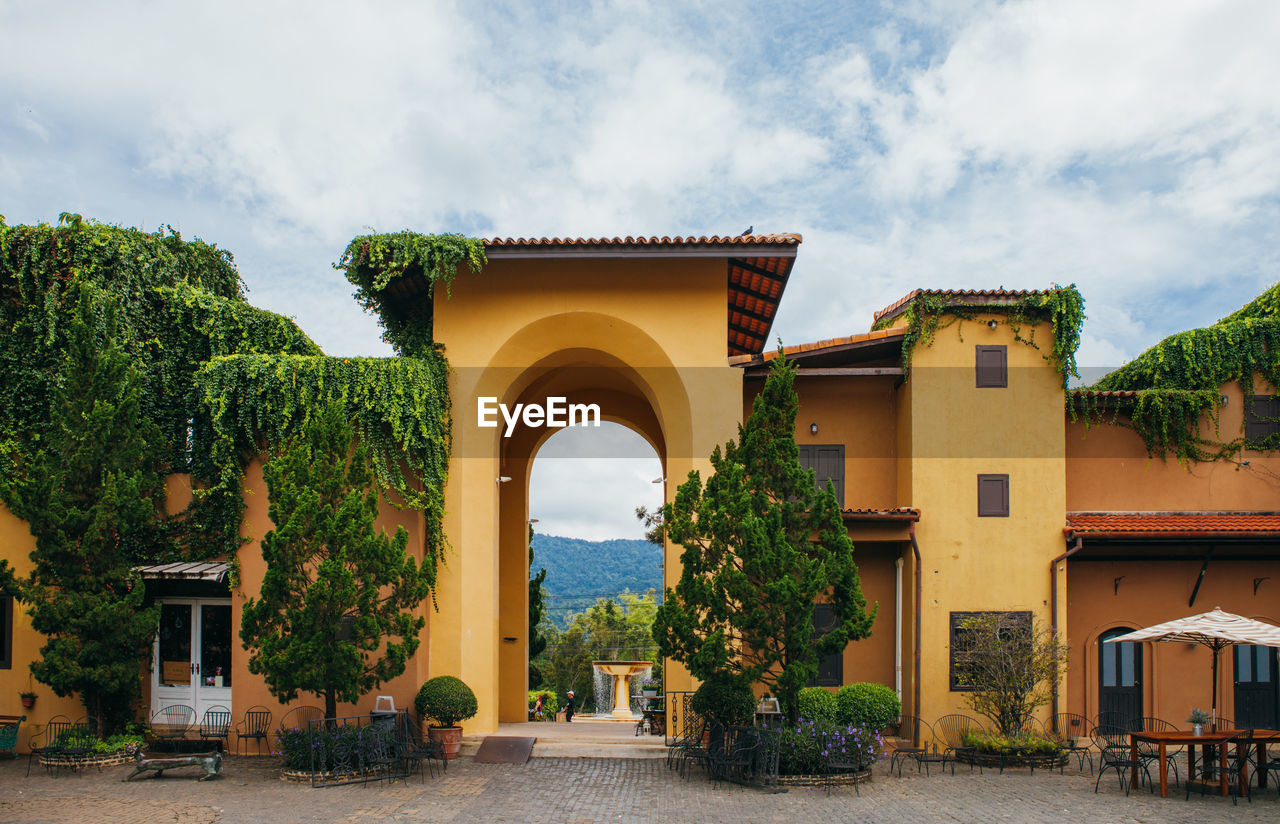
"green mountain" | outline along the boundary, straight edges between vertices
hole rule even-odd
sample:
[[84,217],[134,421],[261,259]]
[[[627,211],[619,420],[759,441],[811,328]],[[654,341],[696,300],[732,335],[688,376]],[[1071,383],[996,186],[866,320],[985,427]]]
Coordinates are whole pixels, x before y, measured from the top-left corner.
[[662,588],[662,548],[642,539],[616,539],[599,541],[535,534],[531,546],[534,558],[533,571],[544,567],[549,571],[544,586],[547,593],[547,616],[556,626],[565,627],[568,614],[583,611],[600,598],[612,597],[623,592],[644,593],[653,588],[660,599]]

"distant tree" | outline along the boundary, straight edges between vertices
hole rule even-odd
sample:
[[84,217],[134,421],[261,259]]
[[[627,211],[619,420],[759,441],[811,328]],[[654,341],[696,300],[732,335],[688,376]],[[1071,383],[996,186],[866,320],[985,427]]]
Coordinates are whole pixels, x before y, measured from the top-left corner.
[[132,717],[159,620],[159,607],[145,607],[144,587],[132,569],[155,545],[163,487],[157,470],[159,433],[141,412],[142,377],[116,342],[116,307],[109,301],[92,301],[88,291],[82,292],[69,324],[64,361],[56,382],[50,434],[39,451],[16,463],[14,472],[3,481],[13,511],[28,523],[36,542],[30,576],[8,583],[25,603],[34,629],[46,639],[30,672],[60,696],[79,695],[98,734],[110,733]]
[[640,506],[635,508],[635,516],[645,529],[645,540],[659,546],[664,546],[663,513],[661,508],[650,512],[646,506]]
[[259,596],[245,604],[240,634],[249,654],[249,671],[263,676],[271,693],[282,702],[292,701],[301,690],[323,698],[327,717],[335,717],[337,701],[354,702],[370,690],[405,671],[406,659],[416,651],[425,620],[411,611],[429,596],[435,580],[406,553],[408,534],[400,527],[392,538],[374,525],[378,510],[378,497],[365,448],[357,442],[343,409],[335,404],[318,411],[303,432],[263,467],[274,528],[263,537],[261,547],[266,569]]
[[970,690],[963,695],[970,707],[993,721],[1005,736],[1017,735],[1025,728],[1035,710],[1051,700],[1052,686],[1057,683],[1068,661],[1069,648],[1025,613],[987,612],[974,614],[961,620],[954,635],[952,654],[954,659],[957,684]]
[[642,595],[622,593],[617,600],[602,598],[585,611],[571,616],[568,626],[562,631],[548,625],[548,646],[539,663],[546,684],[562,695],[569,689],[574,689],[580,706],[585,706],[595,690],[592,661],[609,659],[646,660],[655,662],[655,672],[660,672],[660,665],[652,635],[652,626],[657,607],[653,592]]
[[[848,642],[869,636],[877,611],[867,611],[851,543],[831,486],[819,493],[812,472],[802,468],[793,434],[799,401],[794,389],[795,368],[780,351],[737,439],[715,449],[711,457],[713,472],[704,485],[697,470],[678,489],[675,501],[664,506],[664,525],[668,539],[683,546],[681,577],[657,611],[653,632],[663,654],[685,664],[694,676],[704,681],[725,670],[767,685],[779,697],[792,723],[797,719],[799,691],[817,674],[820,657],[843,650]],[[834,624],[821,638],[815,638],[813,612],[818,602],[832,605]]]
[[529,604],[529,634],[528,638],[529,684],[532,689],[542,685],[543,681],[541,671],[533,662],[546,648],[547,640],[542,631],[541,626],[546,618],[545,590],[543,586],[548,572],[542,567],[537,574],[533,574],[534,554],[532,543],[534,532],[531,524],[528,531],[530,573],[528,598]]

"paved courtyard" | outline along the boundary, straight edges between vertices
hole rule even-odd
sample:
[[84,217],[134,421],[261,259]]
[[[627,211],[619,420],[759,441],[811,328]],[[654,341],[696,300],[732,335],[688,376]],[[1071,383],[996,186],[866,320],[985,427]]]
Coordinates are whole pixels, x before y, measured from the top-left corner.
[[161,779],[145,778],[122,784],[131,767],[123,766],[54,778],[37,771],[25,778],[26,760],[0,762],[0,821],[34,824],[134,824],[232,822],[472,822],[783,822],[829,824],[836,822],[1030,822],[1084,824],[1155,822],[1275,822],[1280,820],[1280,800],[1274,787],[1234,808],[1229,799],[1194,796],[1188,803],[1176,792],[1164,800],[1142,789],[1126,799],[1110,774],[1096,796],[1088,772],[971,774],[964,768],[952,775],[888,777],[879,765],[873,782],[860,791],[797,789],[776,796],[729,785],[714,787],[698,773],[684,781],[660,760],[541,758],[521,766],[478,764],[467,758],[453,764],[446,775],[394,784],[317,789],[281,781],[273,759],[231,758],[219,779],[197,784],[191,769]]

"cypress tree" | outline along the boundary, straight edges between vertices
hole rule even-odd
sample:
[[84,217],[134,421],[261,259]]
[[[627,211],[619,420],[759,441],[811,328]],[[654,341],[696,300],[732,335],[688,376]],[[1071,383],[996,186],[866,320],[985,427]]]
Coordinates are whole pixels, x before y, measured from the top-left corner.
[[141,412],[142,377],[116,342],[116,308],[114,302],[83,288],[69,326],[66,352],[55,382],[51,426],[45,444],[17,465],[5,492],[15,514],[27,521],[36,542],[31,575],[17,584],[35,630],[46,636],[40,659],[30,664],[33,675],[60,696],[79,695],[98,734],[110,733],[132,717],[158,622],[158,607],[144,607],[144,588],[131,568],[155,547],[162,488],[155,445],[161,442],[158,431]]
[[[667,590],[652,631],[663,655],[684,663],[694,676],[704,681],[725,671],[770,686],[794,724],[798,714],[798,692],[816,676],[821,656],[843,650],[848,642],[869,636],[877,610],[867,610],[853,551],[832,487],[818,491],[813,472],[802,468],[793,434],[799,403],[794,387],[795,368],[780,351],[737,439],[715,449],[711,457],[713,472],[704,485],[695,470],[662,511],[667,538],[683,547],[681,577],[675,588]],[[814,638],[814,603],[831,603],[835,623],[819,638]]]
[[266,570],[258,598],[246,602],[239,635],[250,653],[249,671],[263,676],[272,694],[283,702],[293,701],[301,690],[323,698],[326,717],[335,717],[337,701],[354,702],[376,686],[404,672],[408,657],[415,653],[425,620],[411,611],[430,595],[434,580],[429,567],[420,569],[407,550],[408,534],[401,526],[392,537],[374,527],[379,502],[365,447],[358,442],[342,407],[334,403],[317,412],[301,434],[263,467],[270,500],[269,514],[275,526],[260,542]]

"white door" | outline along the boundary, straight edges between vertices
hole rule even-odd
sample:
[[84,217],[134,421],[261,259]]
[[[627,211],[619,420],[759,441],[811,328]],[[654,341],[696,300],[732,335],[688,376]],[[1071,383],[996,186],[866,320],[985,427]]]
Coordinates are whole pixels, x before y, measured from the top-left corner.
[[182,704],[195,709],[195,724],[199,723],[206,710],[219,705],[231,711],[231,667],[232,633],[230,600],[165,599],[160,602],[161,610],[160,624],[154,649],[152,703],[152,714],[169,705]]

